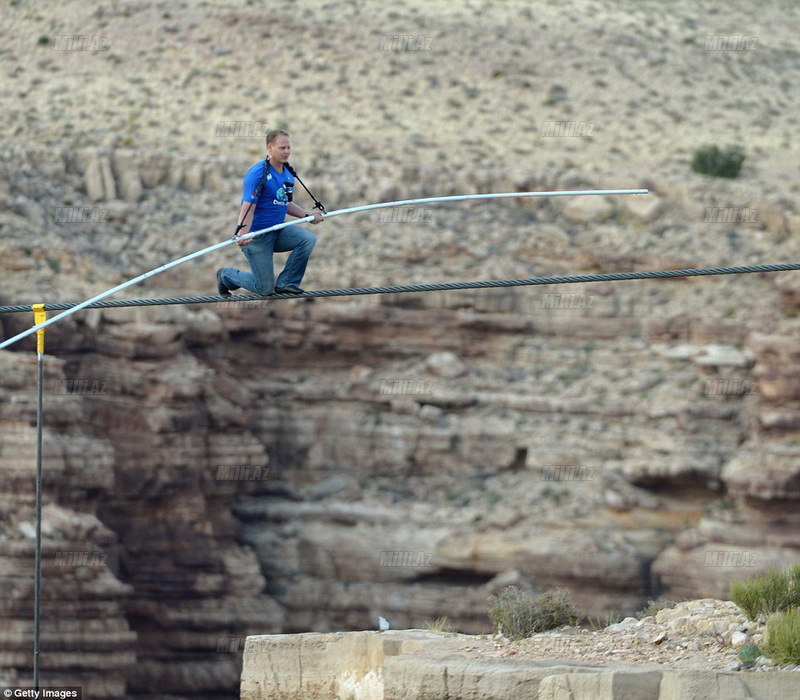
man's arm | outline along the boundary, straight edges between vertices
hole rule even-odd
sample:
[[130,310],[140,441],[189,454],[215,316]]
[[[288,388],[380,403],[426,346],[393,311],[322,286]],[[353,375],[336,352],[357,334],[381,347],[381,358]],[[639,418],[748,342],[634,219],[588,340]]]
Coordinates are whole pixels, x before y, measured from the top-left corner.
[[[243,223],[245,225],[237,232],[237,236],[242,236],[250,232],[254,215],[255,207],[252,203],[244,201],[243,200],[237,220],[237,227],[239,223]],[[252,238],[244,240],[237,240],[236,244],[240,247],[248,245],[253,239]]]
[[310,215],[314,215],[314,220],[309,223],[317,224],[323,221],[323,216],[321,212],[314,212],[308,211],[298,206],[295,202],[290,202],[288,206],[287,213],[297,218],[303,218]]

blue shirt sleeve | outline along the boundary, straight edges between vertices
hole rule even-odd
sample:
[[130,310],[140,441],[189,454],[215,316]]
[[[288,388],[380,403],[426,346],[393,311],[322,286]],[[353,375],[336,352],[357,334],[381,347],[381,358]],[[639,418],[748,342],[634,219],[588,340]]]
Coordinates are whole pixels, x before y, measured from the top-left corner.
[[243,190],[242,201],[247,203],[255,201],[253,195],[263,175],[263,169],[255,168],[251,168],[245,176],[243,183]]

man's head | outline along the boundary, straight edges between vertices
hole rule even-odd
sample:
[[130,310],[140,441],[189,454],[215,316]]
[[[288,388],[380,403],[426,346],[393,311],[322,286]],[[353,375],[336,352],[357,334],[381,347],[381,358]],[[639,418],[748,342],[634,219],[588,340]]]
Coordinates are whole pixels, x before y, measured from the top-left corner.
[[280,129],[270,130],[266,137],[267,157],[274,162],[281,163],[286,163],[289,159],[291,151],[291,142],[289,134],[285,131]]

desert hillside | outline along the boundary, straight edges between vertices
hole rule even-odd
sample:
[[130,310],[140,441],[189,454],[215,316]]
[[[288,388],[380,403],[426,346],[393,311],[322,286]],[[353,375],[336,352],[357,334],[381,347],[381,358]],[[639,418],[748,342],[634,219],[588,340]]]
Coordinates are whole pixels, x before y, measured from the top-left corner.
[[[395,629],[417,627],[444,615],[460,633],[489,631],[486,597],[510,582],[535,590],[564,585],[586,616],[635,613],[651,598],[727,598],[730,582],[769,565],[800,561],[797,538],[800,460],[800,275],[788,273],[358,297],[83,311],[48,330],[46,342],[43,679],[83,686],[92,698],[237,698],[245,635],[373,629],[382,615]],[[0,133],[0,304],[80,300],[232,234],[245,170],[263,155],[265,130],[286,127],[293,136],[292,164],[329,210],[403,198],[503,191],[648,188],[649,195],[463,202],[337,217],[311,228],[319,240],[303,283],[308,289],[800,261],[797,135],[800,8],[789,2],[397,2],[132,2],[10,2],[0,18]],[[30,338],[0,353],[0,575],[4,591],[1,683],[23,683],[31,676],[36,362]],[[215,268],[246,265],[240,252],[230,247],[148,279],[122,296],[213,294]],[[692,173],[694,150],[708,144],[740,146],[747,158],[736,180]],[[30,326],[31,314],[0,315],[0,338]],[[295,201],[312,206],[298,186]]]

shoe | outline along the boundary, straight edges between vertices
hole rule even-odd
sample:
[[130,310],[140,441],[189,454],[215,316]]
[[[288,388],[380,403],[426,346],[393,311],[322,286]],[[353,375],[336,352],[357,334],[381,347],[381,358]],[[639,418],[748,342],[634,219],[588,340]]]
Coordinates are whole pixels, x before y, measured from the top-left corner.
[[274,291],[278,294],[303,294],[304,290],[298,286],[293,284],[292,284],[281,287],[276,286]]
[[221,277],[222,269],[218,269],[216,273],[217,284],[218,290],[218,294],[223,297],[229,297],[231,296],[229,288],[223,282]]

